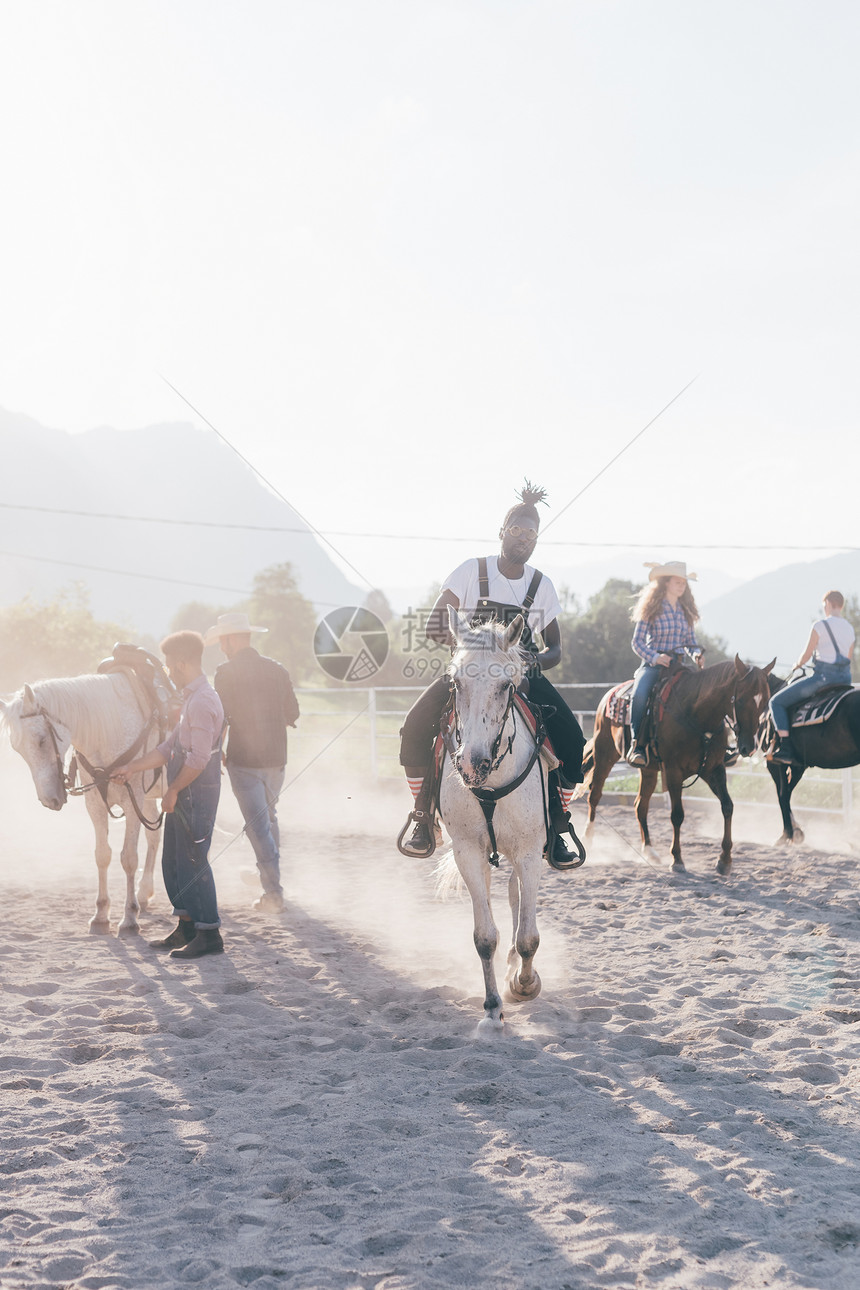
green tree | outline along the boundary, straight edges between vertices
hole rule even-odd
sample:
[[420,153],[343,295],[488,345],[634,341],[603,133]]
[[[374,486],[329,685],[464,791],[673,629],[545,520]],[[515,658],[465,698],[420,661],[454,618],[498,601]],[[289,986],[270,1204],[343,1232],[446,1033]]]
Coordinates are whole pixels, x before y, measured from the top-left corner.
[[313,652],[313,640],[317,619],[313,604],[299,592],[291,563],[286,562],[270,566],[255,576],[251,598],[237,608],[247,611],[252,624],[268,627],[268,634],[264,637],[266,654],[280,662],[290,670],[294,682],[312,676],[317,681],[317,670]]
[[[576,682],[605,682],[620,681],[630,677],[640,662],[631,647],[633,627],[629,612],[642,587],[629,580],[611,579],[591,597],[585,612],[570,611],[560,616],[563,644],[562,663],[550,674],[553,681]],[[709,636],[697,630],[697,639],[706,653],[707,666],[728,658],[726,643],[722,638]]]
[[82,584],[76,583],[57,593],[53,599],[39,602],[28,596],[16,604],[0,610],[0,683],[4,690],[15,690],[25,683],[58,676],[72,676],[94,672],[102,659],[111,653],[115,642],[136,638],[127,626],[95,619],[90,608],[88,592]]

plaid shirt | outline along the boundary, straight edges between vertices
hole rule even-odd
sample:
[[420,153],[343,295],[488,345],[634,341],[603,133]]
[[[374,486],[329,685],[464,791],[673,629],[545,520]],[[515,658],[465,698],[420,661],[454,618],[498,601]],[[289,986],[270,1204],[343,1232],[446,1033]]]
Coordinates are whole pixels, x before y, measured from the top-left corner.
[[669,601],[664,599],[660,612],[652,622],[637,621],[632,642],[633,651],[647,664],[653,665],[660,654],[680,654],[686,651],[693,655],[701,652],[692,627],[688,623],[681,605],[672,606]]

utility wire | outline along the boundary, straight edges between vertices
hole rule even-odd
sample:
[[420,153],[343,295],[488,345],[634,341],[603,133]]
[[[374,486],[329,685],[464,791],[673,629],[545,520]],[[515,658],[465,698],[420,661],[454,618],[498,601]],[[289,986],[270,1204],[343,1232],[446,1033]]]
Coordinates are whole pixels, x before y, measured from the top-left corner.
[[374,584],[363,574],[318,530],[298,510],[262,473],[259,469],[234,446],[226,436],[213,425],[168,379],[162,375],[161,379],[213,432],[225,445],[229,447],[240,460],[251,469],[256,476],[301,519],[311,531],[315,533],[369,588],[373,589]]
[[597,472],[561,510],[556,513],[553,517],[543,528],[544,532],[553,524],[618,460],[690,387],[698,378],[698,373],[626,444]]
[[[125,570],[120,570],[40,556],[0,550],[0,557],[28,560],[34,562],[63,566],[78,570],[101,573],[123,578],[135,578],[182,586],[192,587],[199,590],[226,592],[247,598],[254,594],[248,590],[164,577],[159,575],[141,573]],[[315,600],[311,603],[324,608],[340,608],[340,602],[323,602]]]
[[[88,511],[0,502],[0,509],[106,520],[269,533],[299,534],[313,537],[323,535],[375,540],[414,541],[443,543],[460,542],[475,546],[490,541],[485,537],[460,537],[452,535],[321,530],[284,526],[245,524]],[[656,546],[683,548],[687,550],[742,551],[860,551],[860,546],[838,543],[816,545],[807,543],[787,544],[756,544],[661,541],[637,542],[613,541],[546,540],[541,533],[540,545],[593,549],[633,549],[652,550]]]

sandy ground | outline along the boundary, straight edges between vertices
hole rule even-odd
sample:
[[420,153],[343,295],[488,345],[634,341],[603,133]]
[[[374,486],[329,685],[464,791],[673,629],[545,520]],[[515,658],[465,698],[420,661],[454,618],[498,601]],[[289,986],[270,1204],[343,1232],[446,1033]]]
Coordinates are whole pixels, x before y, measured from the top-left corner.
[[[601,1287],[814,1287],[855,1290],[860,1281],[860,888],[851,838],[808,827],[811,846],[787,852],[763,844],[778,831],[777,813],[738,818],[735,871],[729,880],[716,877],[716,815],[699,812],[686,829],[686,878],[637,860],[631,810],[610,807],[588,865],[574,875],[546,872],[540,901],[542,997],[507,1010],[506,1034],[491,1043],[476,1038],[481,982],[468,902],[436,903],[426,866],[401,859],[390,842],[406,810],[405,794],[339,786],[321,807],[322,780],[304,776],[283,799],[288,910],[276,919],[254,914],[240,870],[252,862],[245,840],[229,845],[238,816],[226,797],[214,852],[228,954],[182,966],[145,944],[170,926],[162,889],[138,939],[97,938],[86,933],[96,891],[90,828],[80,801],[55,816],[38,806],[24,766],[0,749],[0,794],[4,823],[0,1094],[3,1118],[0,1286],[142,1288],[193,1285],[397,1290],[499,1284],[525,1290]],[[497,878],[496,917],[508,935],[504,883]],[[668,851],[666,812],[656,810],[656,844]],[[111,878],[115,922],[122,915],[119,865]]]

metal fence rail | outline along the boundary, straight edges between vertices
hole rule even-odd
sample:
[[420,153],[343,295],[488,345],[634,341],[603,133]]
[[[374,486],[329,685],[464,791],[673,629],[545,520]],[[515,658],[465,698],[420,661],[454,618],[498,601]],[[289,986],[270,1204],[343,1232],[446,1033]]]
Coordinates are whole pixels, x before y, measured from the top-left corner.
[[[358,769],[366,771],[375,780],[397,779],[403,774],[398,762],[399,730],[412,703],[426,687],[301,687],[296,690],[302,712],[298,727],[290,732],[290,763],[295,766],[308,762],[324,750],[341,759],[347,758]],[[792,805],[797,811],[837,817],[848,823],[853,811],[854,777],[853,769],[804,775]],[[776,797],[765,765],[756,758],[728,771],[730,790],[738,805],[757,805],[776,810]],[[556,686],[576,715],[587,736],[591,736],[596,708],[586,706],[595,696],[612,688],[617,682],[566,683]],[[819,794],[821,785],[827,786],[838,800],[838,806],[805,804],[802,799],[806,787],[808,796]],[[628,778],[635,782],[636,772],[621,761],[609,777],[616,785]],[[752,781],[753,794],[763,790],[765,801],[751,800],[744,795],[744,781]],[[687,792],[693,797],[699,795],[696,788]],[[708,789],[700,795],[711,797]]]

